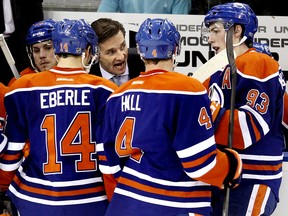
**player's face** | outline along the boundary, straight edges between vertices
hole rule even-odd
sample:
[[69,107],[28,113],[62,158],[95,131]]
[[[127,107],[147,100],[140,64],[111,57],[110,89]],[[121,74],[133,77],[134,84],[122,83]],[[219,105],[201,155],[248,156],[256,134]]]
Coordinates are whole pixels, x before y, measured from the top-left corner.
[[128,50],[123,33],[120,30],[116,35],[101,43],[99,43],[99,50],[100,48],[99,57],[99,62],[105,71],[110,72],[108,73],[120,75],[124,73],[126,69],[128,54]]
[[42,71],[51,69],[51,68],[57,64],[57,62],[54,56],[54,52],[53,45],[51,40],[47,41],[46,41],[38,43],[32,45],[32,53],[35,65],[39,72]]
[[215,50],[216,54],[220,52],[224,49],[226,48],[225,38],[226,36],[226,32],[222,23],[220,22],[215,22],[209,26],[209,30],[208,43],[212,45],[210,46]]

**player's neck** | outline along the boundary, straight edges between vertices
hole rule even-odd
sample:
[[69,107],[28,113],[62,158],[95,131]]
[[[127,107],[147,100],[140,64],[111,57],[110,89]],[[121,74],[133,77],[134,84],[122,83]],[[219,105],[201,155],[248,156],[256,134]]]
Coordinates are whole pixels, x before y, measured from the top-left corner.
[[242,44],[236,47],[234,47],[234,51],[235,51],[237,56],[239,56],[246,52],[248,52],[246,51],[250,48],[244,43],[242,43]]
[[59,67],[68,68],[83,68],[82,61],[82,60],[81,56],[69,56],[66,58],[59,57],[61,58],[59,58],[57,66]]
[[153,64],[152,62],[147,63],[147,61],[145,65],[146,71],[148,71],[158,69],[160,69],[168,71],[173,71],[173,65],[174,67],[172,59],[167,59],[169,60],[160,60],[157,64]]

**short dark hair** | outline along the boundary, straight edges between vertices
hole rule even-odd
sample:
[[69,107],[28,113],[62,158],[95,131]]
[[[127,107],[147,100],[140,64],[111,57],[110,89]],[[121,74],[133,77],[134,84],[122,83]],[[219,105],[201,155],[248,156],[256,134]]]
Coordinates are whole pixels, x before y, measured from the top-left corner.
[[119,22],[115,20],[113,20],[109,18],[101,18],[97,20],[96,20],[93,22],[92,22],[91,26],[96,33],[98,37],[98,42],[99,44],[103,42],[116,35],[120,30],[123,34],[125,38],[125,36],[126,32],[124,26]]

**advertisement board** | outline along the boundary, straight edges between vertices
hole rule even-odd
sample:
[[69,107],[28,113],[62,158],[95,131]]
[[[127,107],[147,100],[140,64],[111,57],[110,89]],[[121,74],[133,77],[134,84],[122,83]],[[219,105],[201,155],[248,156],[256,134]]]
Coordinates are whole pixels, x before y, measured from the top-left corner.
[[[44,16],[47,18],[52,18],[56,20],[60,20],[65,18],[72,19],[78,19],[82,18],[91,23],[96,20],[103,17],[111,18],[117,20],[123,24],[127,32],[126,36],[127,42],[129,47],[135,47],[135,39],[134,41],[135,34],[138,30],[140,24],[147,18],[167,18],[173,22],[181,34],[181,54],[177,58],[178,64],[175,71],[188,75],[194,71],[207,61],[210,57],[209,52],[210,51],[208,43],[201,39],[201,25],[205,15],[182,15],[160,14],[145,14],[109,13],[87,12],[55,11],[45,11]],[[288,24],[288,17],[278,16],[279,17],[271,16],[258,16],[259,25],[258,27],[258,31],[255,35],[255,41],[268,44],[273,55],[277,57],[281,66],[284,71],[288,71]]]

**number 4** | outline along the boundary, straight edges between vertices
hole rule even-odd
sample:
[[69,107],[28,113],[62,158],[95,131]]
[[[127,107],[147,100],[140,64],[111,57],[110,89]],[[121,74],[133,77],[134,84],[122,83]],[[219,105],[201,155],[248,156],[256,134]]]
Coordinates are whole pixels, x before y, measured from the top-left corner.
[[123,122],[120,128],[116,137],[116,141],[115,145],[116,149],[117,152],[120,157],[125,157],[130,156],[134,161],[138,162],[140,161],[143,154],[143,152],[138,148],[136,148],[132,146],[134,131],[135,119],[130,117],[131,118],[127,117]]
[[200,109],[199,118],[198,116],[198,121],[201,126],[205,125],[205,126],[207,130],[211,128],[212,126],[212,124],[210,116],[209,116],[205,107],[203,107]]

